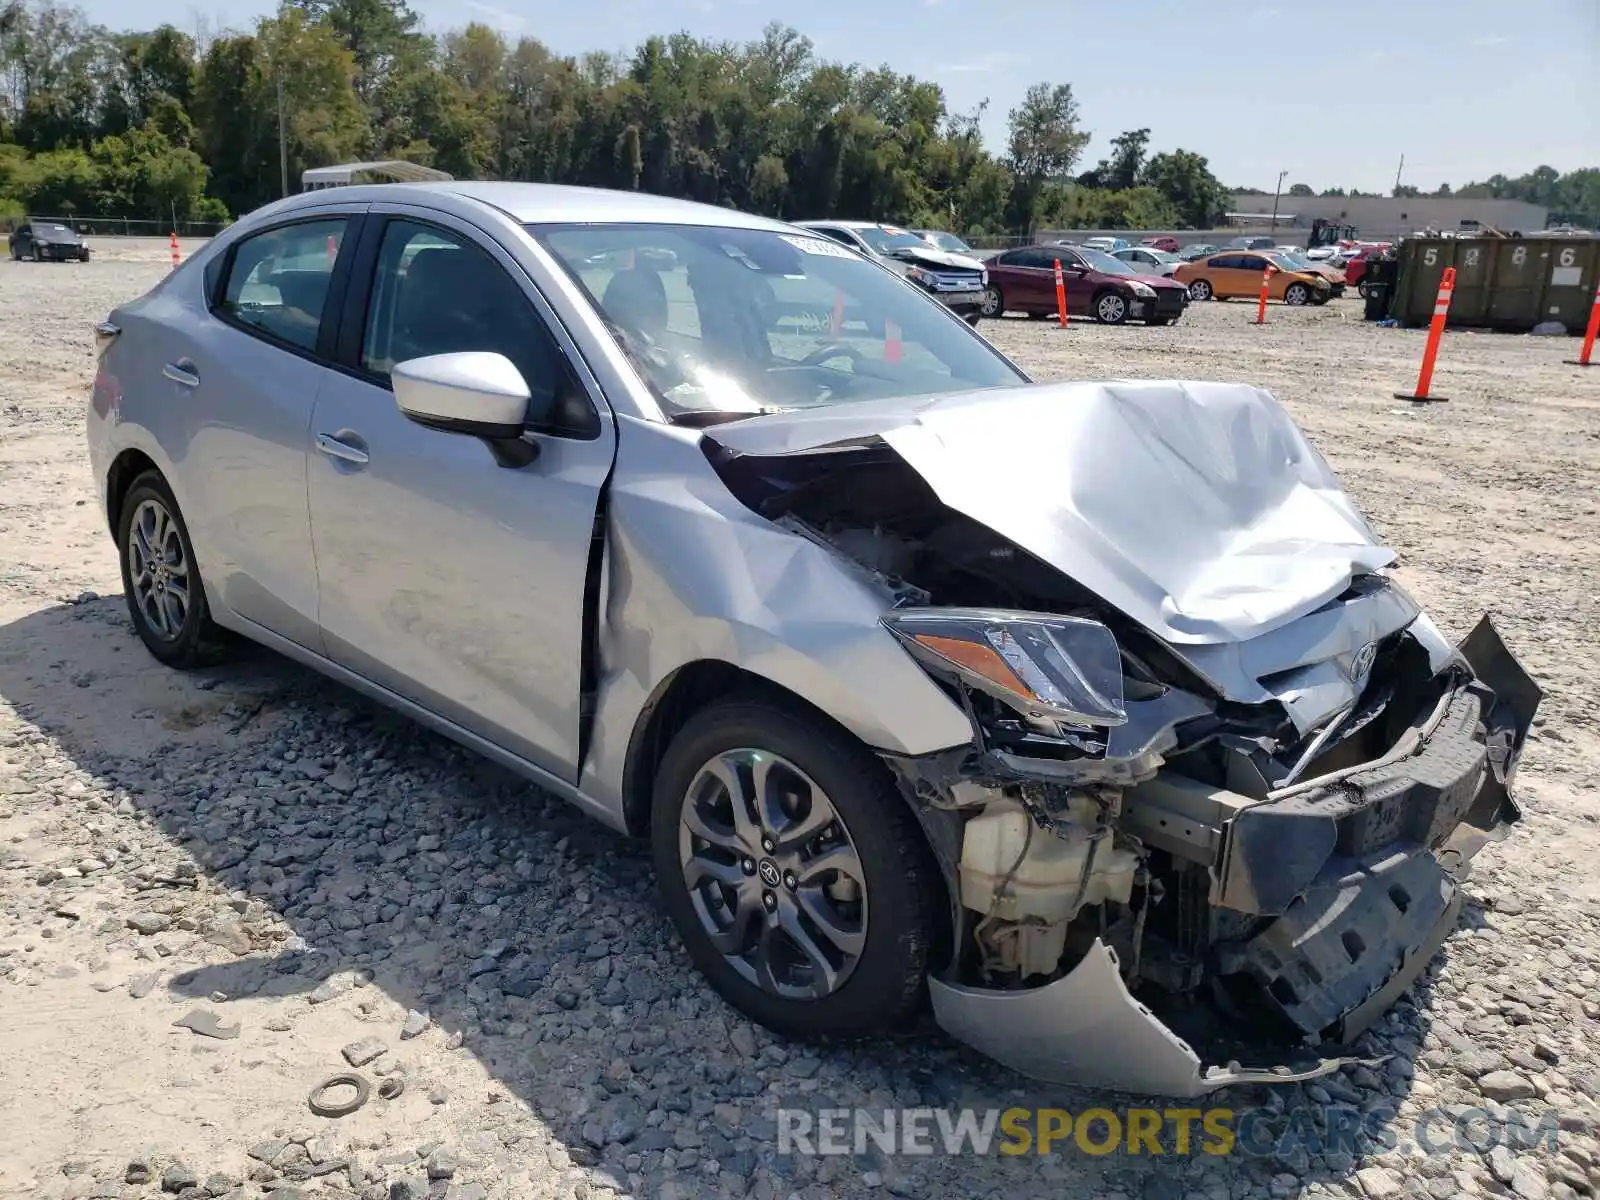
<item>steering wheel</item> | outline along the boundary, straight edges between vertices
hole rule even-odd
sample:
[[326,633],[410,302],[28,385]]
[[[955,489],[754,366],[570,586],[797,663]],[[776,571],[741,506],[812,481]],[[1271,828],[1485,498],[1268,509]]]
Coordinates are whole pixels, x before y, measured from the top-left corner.
[[846,357],[854,363],[865,362],[864,356],[855,347],[838,342],[827,344],[807,355],[800,361],[800,365],[810,367],[819,366],[833,358]]

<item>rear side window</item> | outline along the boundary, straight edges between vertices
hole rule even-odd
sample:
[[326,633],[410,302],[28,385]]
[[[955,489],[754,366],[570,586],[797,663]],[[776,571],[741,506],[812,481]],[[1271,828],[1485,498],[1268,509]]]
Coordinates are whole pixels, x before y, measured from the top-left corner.
[[271,229],[244,239],[235,248],[216,311],[224,318],[280,342],[309,351],[315,348],[337,255],[348,225],[342,216]]

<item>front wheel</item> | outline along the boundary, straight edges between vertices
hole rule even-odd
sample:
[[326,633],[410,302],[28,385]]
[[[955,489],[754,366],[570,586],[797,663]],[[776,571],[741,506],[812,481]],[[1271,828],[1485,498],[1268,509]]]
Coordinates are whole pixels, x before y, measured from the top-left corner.
[[912,815],[881,762],[842,732],[800,708],[760,696],[721,702],[696,714],[674,738],[656,776],[651,829],[654,864],[664,904],[698,969],[730,1005],[779,1034],[800,1038],[860,1036],[896,1027],[920,1004],[943,910],[937,868]]
[[989,318],[998,318],[1004,314],[1004,297],[998,285],[990,284],[985,287],[980,311],[983,316]]
[[1101,323],[1111,325],[1120,325],[1126,321],[1129,311],[1128,301],[1121,293],[1114,291],[1105,291],[1095,298],[1093,309],[1096,319]]
[[1206,279],[1198,279],[1189,284],[1189,293],[1192,301],[1206,301],[1212,299],[1213,291],[1211,284]]
[[135,629],[151,653],[164,664],[184,670],[214,662],[221,648],[221,633],[211,620],[193,545],[169,486],[159,473],[151,470],[138,477],[123,498],[119,512],[117,541],[126,600]]
[[1152,327],[1159,327],[1169,325],[1175,319],[1168,316],[1155,316],[1147,319],[1146,324]]
[[982,315],[979,310],[969,310],[961,314],[961,319],[976,330]]
[[1364,300],[1368,298],[1368,285],[1363,281],[1357,285],[1357,292],[1359,297]]
[[1284,295],[1284,302],[1291,306],[1303,306],[1310,302],[1311,296],[1311,290],[1306,284],[1296,282],[1289,285],[1286,289]]

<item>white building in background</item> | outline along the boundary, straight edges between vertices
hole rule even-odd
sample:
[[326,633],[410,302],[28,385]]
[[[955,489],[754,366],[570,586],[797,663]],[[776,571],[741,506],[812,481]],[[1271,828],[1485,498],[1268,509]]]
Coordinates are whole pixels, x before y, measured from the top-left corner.
[[[1353,225],[1362,238],[1386,239],[1427,229],[1441,232],[1490,226],[1505,233],[1532,233],[1546,228],[1548,208],[1516,200],[1445,197],[1312,197],[1283,195],[1278,198],[1277,229],[1309,230],[1315,218]],[[1268,228],[1272,223],[1273,196],[1241,192],[1230,197],[1229,223],[1244,228]]]

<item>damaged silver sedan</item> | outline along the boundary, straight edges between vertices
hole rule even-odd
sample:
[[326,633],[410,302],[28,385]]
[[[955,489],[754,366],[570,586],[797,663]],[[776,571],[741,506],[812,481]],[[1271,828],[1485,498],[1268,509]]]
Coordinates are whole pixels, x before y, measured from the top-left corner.
[[[446,183],[314,192],[253,213],[104,325],[88,438],[136,629],[157,659],[182,668],[214,657],[219,627],[244,633],[402,710],[651,843],[663,901],[696,965],[734,1007],[793,1037],[860,1036],[900,1025],[927,1000],[945,1030],[1035,1077],[1182,1096],[1243,1079],[1287,1080],[1322,1072],[1417,976],[1456,923],[1467,861],[1518,816],[1509,789],[1540,694],[1486,621],[1453,647],[1385,570],[1394,561],[1274,398],[1251,386],[1169,382],[1036,384],[945,308],[856,253],[793,226],[646,196],[513,184]],[[1233,1060],[1276,1047],[1310,1060],[1278,1068],[1203,1067],[1201,1052]]]

